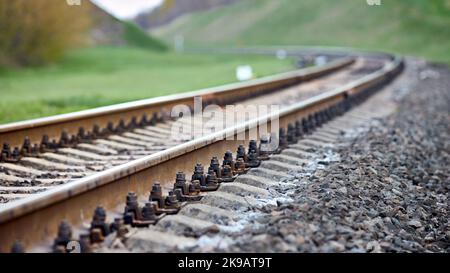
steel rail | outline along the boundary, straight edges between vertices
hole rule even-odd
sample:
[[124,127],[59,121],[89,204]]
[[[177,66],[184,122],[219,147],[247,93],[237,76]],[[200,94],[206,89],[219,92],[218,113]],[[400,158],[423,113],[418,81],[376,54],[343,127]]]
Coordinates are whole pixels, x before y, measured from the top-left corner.
[[[140,195],[148,192],[153,182],[158,181],[164,186],[171,186],[177,171],[191,173],[192,167],[197,163],[208,164],[211,157],[220,156],[227,150],[235,150],[238,145],[247,143],[247,141],[225,139],[225,136],[241,134],[266,123],[270,128],[273,113],[238,125],[188,142],[177,146],[75,181],[33,196],[4,205],[0,210],[0,251],[5,251],[16,239],[20,239],[25,246],[30,246],[40,241],[47,239],[56,233],[58,224],[62,219],[66,219],[73,224],[79,224],[91,218],[93,209],[100,204],[106,209],[112,210],[123,204],[126,193],[133,191]],[[316,112],[358,95],[364,91],[372,90],[392,79],[402,69],[403,63],[401,58],[396,58],[381,69],[356,81],[293,105],[282,110],[278,113],[280,128]]]
[[0,143],[7,143],[12,147],[20,147],[27,136],[32,144],[39,143],[45,133],[51,139],[58,139],[63,131],[69,134],[76,134],[81,126],[87,130],[95,125],[104,128],[109,121],[116,125],[122,120],[126,123],[130,122],[133,117],[140,118],[145,114],[151,117],[153,113],[160,113],[162,109],[167,110],[178,104],[193,106],[193,97],[200,96],[205,103],[215,103],[221,105],[258,95],[320,77],[350,65],[354,63],[355,59],[347,57],[341,59],[332,61],[320,67],[311,67],[261,78],[242,83],[237,83],[178,94],[171,95],[155,98],[139,100],[135,101],[59,115],[0,125]]

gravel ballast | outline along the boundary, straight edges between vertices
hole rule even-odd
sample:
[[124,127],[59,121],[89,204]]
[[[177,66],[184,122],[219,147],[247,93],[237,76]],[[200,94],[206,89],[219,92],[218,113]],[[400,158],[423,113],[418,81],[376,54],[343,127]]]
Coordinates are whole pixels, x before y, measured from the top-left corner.
[[[414,59],[408,59],[404,73],[361,105],[338,117],[282,152],[228,185],[221,186],[217,192],[209,193],[194,210],[185,208],[181,216],[175,215],[154,226],[130,232],[123,244],[103,248],[100,252],[346,252],[450,252],[450,171],[450,69],[443,66],[433,65]],[[218,217],[217,207],[221,208],[222,216]]]
[[[375,120],[361,132],[343,138],[340,145],[322,150],[326,160],[318,161],[299,172],[295,172],[283,182],[291,182],[295,186],[274,189],[286,197],[277,201],[277,205],[268,205],[256,210],[250,218],[249,223],[241,232],[223,237],[222,243],[215,246],[197,247],[194,251],[307,252],[450,252],[450,203],[449,198],[450,182],[449,173],[450,157],[450,72],[448,68],[414,62],[415,69],[408,75],[410,82],[409,90],[400,89],[392,94],[398,105],[397,111],[386,118]],[[205,236],[200,240],[217,240],[221,235]]]

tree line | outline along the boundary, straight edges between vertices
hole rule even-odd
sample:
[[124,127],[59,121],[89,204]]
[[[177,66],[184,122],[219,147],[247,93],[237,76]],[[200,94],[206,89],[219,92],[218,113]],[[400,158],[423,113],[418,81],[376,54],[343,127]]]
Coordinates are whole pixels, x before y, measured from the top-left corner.
[[67,49],[81,45],[87,42],[87,33],[91,24],[91,15],[90,10],[92,7],[89,1],[83,1],[81,6],[69,6],[65,0],[0,0],[0,65],[5,66],[13,66],[38,65],[52,62],[60,58]]

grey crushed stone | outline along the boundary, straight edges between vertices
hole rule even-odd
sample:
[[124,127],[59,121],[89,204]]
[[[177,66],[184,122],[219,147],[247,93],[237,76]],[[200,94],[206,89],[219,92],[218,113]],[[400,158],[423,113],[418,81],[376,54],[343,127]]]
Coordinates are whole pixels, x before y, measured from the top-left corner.
[[[450,252],[450,203],[449,199],[450,181],[449,171],[450,159],[450,69],[440,66],[427,65],[416,73],[417,81],[410,93],[395,97],[399,106],[399,111],[385,119],[378,120],[376,126],[371,126],[366,133],[344,140],[342,145],[322,150],[332,158],[319,168],[312,168],[310,173],[297,173],[283,181],[292,183],[290,187],[280,187],[275,190],[286,195],[286,202],[278,201],[276,206],[269,204],[256,212],[249,225],[237,234],[227,235],[226,245],[219,248],[204,248],[200,246],[189,251],[207,251],[284,252],[288,251],[305,252]],[[215,238],[221,234],[210,237]]]

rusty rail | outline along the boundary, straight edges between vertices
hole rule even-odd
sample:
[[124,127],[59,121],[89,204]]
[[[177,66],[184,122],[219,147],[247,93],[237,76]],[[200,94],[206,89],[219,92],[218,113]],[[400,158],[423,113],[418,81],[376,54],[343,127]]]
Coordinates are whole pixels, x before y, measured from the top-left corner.
[[191,106],[193,105],[193,97],[200,96],[205,103],[214,103],[220,105],[226,105],[253,96],[261,95],[282,88],[320,77],[337,70],[350,65],[354,62],[354,58],[343,58],[338,60],[332,61],[321,67],[312,67],[257,79],[243,83],[237,83],[185,93],[172,95],[156,98],[147,99],[75,112],[71,113],[13,123],[0,125],[0,143],[7,143],[12,147],[20,147],[27,136],[30,140],[31,144],[39,144],[44,134],[48,135],[49,139],[58,139],[63,131],[71,135],[76,134],[81,126],[88,130],[96,125],[100,128],[105,128],[110,121],[116,126],[121,119],[127,124],[134,118],[139,119],[145,115],[150,117],[154,114],[160,114],[162,110],[167,110],[172,108],[173,106],[181,104]]
[[[59,223],[62,219],[66,219],[71,223],[76,225],[92,217],[94,208],[100,203],[107,210],[115,209],[124,202],[124,197],[129,191],[133,191],[140,195],[148,192],[154,181],[159,181],[163,185],[172,185],[177,171],[191,173],[193,167],[197,162],[207,166],[211,157],[221,155],[227,150],[233,150],[240,144],[246,144],[248,141],[236,140],[225,140],[224,136],[237,134],[242,131],[247,132],[265,122],[270,128],[272,116],[268,115],[238,125],[210,135],[205,136],[169,149],[165,150],[81,179],[23,200],[7,204],[0,209],[0,251],[5,251],[16,239],[20,239],[26,247],[46,239],[55,234]],[[403,66],[403,62],[400,58],[396,58],[381,69],[359,80],[283,109],[279,113],[279,126],[285,128],[289,124],[336,104],[368,95],[381,85],[386,83],[398,74]],[[111,112],[120,111],[133,111],[126,107],[145,107],[156,104],[158,100],[148,100],[140,102],[139,106],[123,105],[117,109],[111,108]],[[163,101],[175,101],[179,102],[192,97],[193,93],[188,95],[172,96]],[[229,91],[219,90],[214,95],[246,89],[242,86],[226,89]],[[285,76],[272,78],[278,82],[292,82],[292,77]],[[274,86],[266,79],[256,84],[243,84],[252,86]],[[65,123],[77,119],[69,115],[58,118],[60,122]],[[332,64],[335,70],[351,62],[347,60]],[[84,112],[85,118],[91,118],[98,110]],[[305,79],[304,72],[296,72],[294,78]],[[211,95],[206,91],[199,91],[194,94]],[[21,128],[30,129],[31,124],[24,123]],[[43,119],[40,123],[44,126],[51,121]],[[324,73],[323,70],[314,69],[315,73]],[[3,132],[8,131],[8,127],[2,127]],[[18,131],[21,126],[17,125]]]

